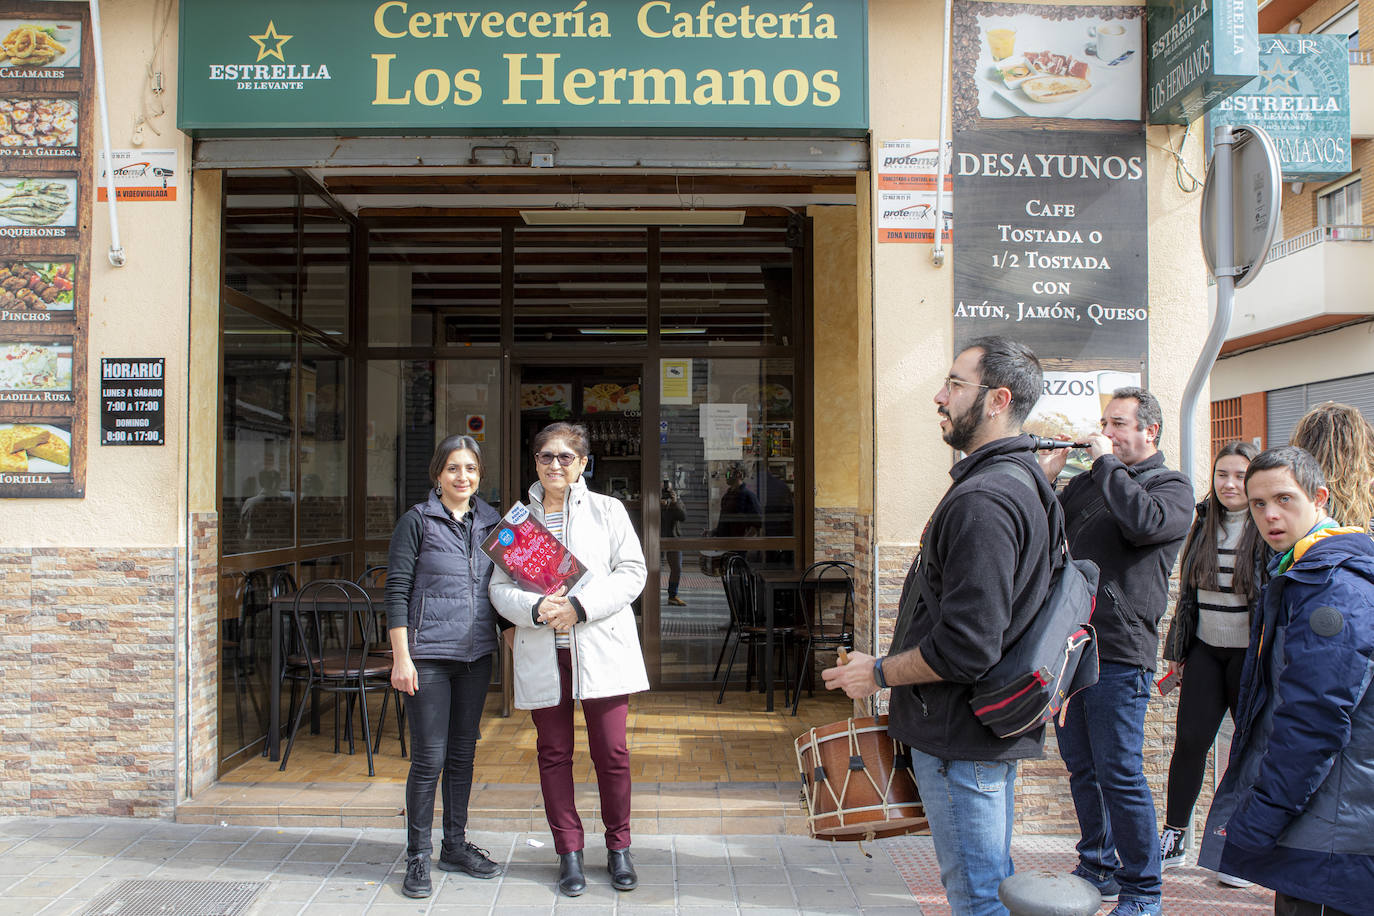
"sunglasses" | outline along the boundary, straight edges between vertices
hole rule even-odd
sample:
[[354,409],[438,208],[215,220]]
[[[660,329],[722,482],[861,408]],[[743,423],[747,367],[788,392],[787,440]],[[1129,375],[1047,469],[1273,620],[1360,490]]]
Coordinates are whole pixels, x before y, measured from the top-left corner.
[[571,465],[578,457],[575,453],[565,452],[557,454],[547,451],[536,453],[535,458],[538,464],[545,467],[549,466],[556,460],[560,466],[565,468]]

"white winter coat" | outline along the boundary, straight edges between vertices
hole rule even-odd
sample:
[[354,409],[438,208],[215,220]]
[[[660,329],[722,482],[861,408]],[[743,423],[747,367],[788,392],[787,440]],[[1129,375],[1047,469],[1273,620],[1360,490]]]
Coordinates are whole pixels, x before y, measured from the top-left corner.
[[[580,479],[569,487],[564,508],[564,543],[588,569],[588,579],[575,594],[588,619],[571,628],[572,696],[576,699],[601,698],[648,690],[648,680],[631,603],[642,592],[646,581],[646,565],[640,543],[623,503],[612,497],[590,492]],[[560,680],[553,628],[535,624],[532,611],[542,595],[519,587],[499,566],[493,572],[489,593],[496,611],[516,625],[514,644],[514,706],[533,710],[557,705],[560,699]],[[533,516],[544,522],[543,485],[537,482],[530,487],[528,507]]]

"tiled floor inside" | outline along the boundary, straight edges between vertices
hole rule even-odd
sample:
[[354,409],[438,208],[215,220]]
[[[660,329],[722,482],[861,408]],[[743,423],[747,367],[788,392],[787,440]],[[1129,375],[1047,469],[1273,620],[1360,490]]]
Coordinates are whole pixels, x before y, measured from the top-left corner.
[[[796,718],[781,709],[781,691],[777,695],[775,712],[765,712],[763,695],[744,691],[741,684],[726,691],[724,704],[717,705],[715,691],[653,691],[632,696],[627,729],[635,782],[767,782],[796,780],[795,738],[809,728],[850,717],[853,705],[843,696],[821,690],[809,698],[804,691]],[[285,771],[265,757],[255,756],[220,778],[225,783],[368,781],[365,758],[360,742],[354,755],[333,753],[332,715],[324,715],[320,735],[309,735],[303,727]],[[499,696],[490,696],[477,749],[476,779],[488,783],[538,784],[534,728],[527,711],[513,709],[510,718],[499,717]],[[376,782],[404,782],[409,764],[401,755],[394,713],[389,712],[379,752],[375,757]],[[594,776],[578,711],[577,779],[582,782]],[[380,699],[373,699],[374,715],[380,711]]]

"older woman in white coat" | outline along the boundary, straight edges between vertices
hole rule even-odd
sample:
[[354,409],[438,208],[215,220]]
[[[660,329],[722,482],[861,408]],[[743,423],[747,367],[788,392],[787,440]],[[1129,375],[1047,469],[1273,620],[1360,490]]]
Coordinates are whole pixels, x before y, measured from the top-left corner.
[[575,802],[572,758],[574,742],[573,701],[581,701],[598,782],[611,882],[618,891],[637,887],[637,876],[630,854],[631,777],[626,732],[629,694],[649,689],[631,604],[646,584],[646,566],[639,540],[623,504],[613,497],[590,492],[581,478],[588,459],[588,435],[583,426],[555,422],[535,436],[534,450],[539,480],[529,488],[529,510],[586,565],[589,573],[572,598],[559,591],[547,596],[521,588],[497,567],[490,582],[490,595],[497,612],[516,625],[513,648],[515,706],[531,710],[537,733],[537,748],[544,807],[560,861],[559,891],[568,896],[579,896],[587,887],[582,865],[585,832]]

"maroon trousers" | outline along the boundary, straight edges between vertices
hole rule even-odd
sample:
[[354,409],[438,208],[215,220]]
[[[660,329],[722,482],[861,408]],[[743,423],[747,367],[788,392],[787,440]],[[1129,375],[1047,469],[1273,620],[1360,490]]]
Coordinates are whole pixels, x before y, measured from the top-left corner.
[[[537,753],[545,812],[554,839],[556,851],[559,855],[584,849],[584,830],[576,805],[572,759],[574,744],[574,719],[570,649],[557,649],[561,686],[560,703],[555,706],[532,710],[532,717],[537,730]],[[611,697],[581,700],[591,754],[596,771],[607,850],[620,850],[630,846],[631,777],[626,733],[628,694]]]

